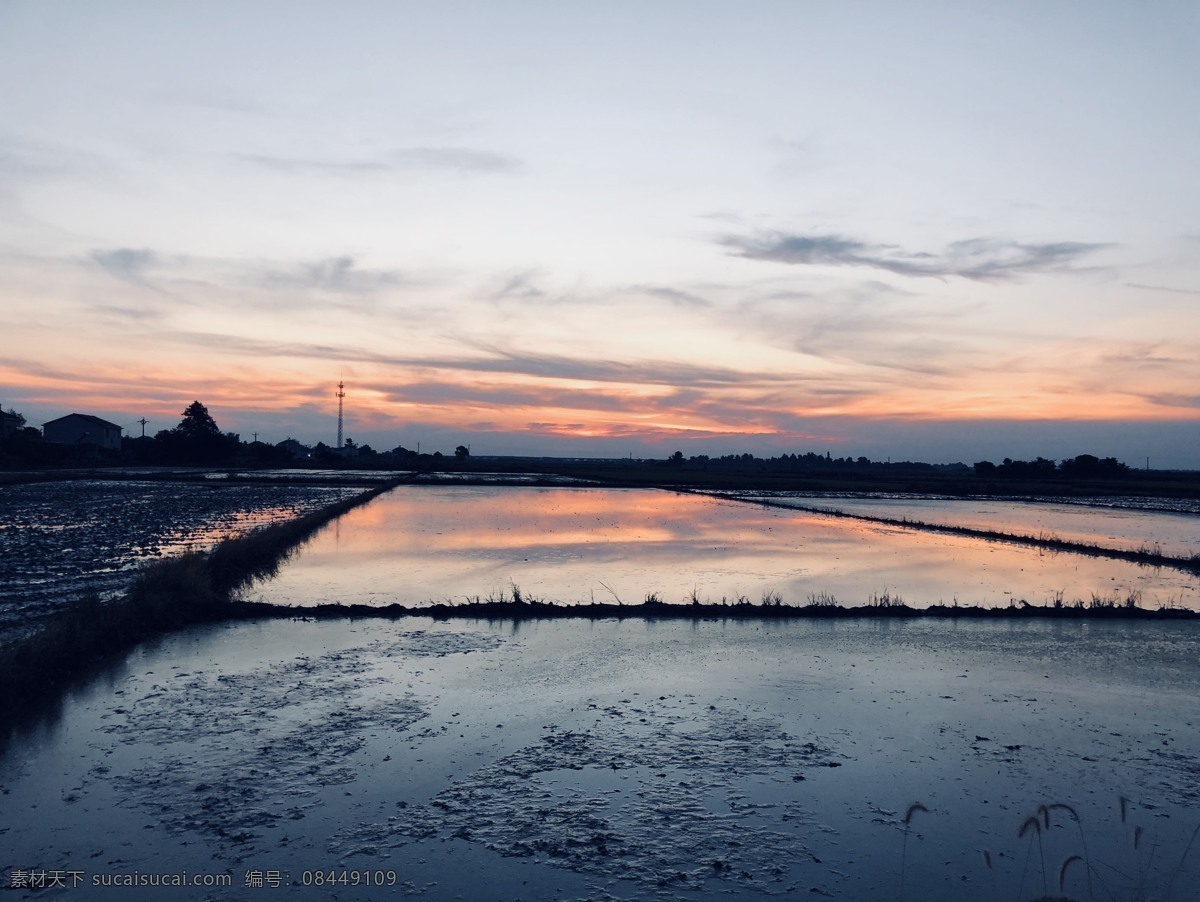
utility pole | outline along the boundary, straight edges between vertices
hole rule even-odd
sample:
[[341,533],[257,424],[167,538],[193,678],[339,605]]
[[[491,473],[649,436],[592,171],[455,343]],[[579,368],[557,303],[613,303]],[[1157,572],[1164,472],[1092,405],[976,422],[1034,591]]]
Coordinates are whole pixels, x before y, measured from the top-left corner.
[[338,411],[337,448],[340,449],[343,447],[343,400],[345,396],[344,387],[344,383],[339,380],[337,396],[339,403]]
[[144,417],[137,422],[141,424],[141,437],[145,439],[145,427],[148,421]]

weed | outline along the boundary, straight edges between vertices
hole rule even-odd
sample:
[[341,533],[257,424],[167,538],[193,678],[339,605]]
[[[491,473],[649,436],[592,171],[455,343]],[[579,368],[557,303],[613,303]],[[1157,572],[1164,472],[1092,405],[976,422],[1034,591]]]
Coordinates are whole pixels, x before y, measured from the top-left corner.
[[1164,899],[1170,899],[1172,890],[1176,881],[1191,850],[1196,841],[1198,835],[1200,835],[1200,824],[1199,822],[1193,831],[1177,865],[1175,866],[1165,887],[1164,894]]
[[[1131,801],[1123,795],[1118,798],[1118,810],[1121,823],[1132,827],[1128,834],[1131,850],[1134,857],[1132,871],[1121,870],[1111,862],[1100,862],[1125,885],[1119,888],[1110,888],[1102,885],[1105,896],[1114,900],[1127,898],[1140,901],[1150,898],[1170,900],[1175,885],[1200,832],[1200,824],[1194,829],[1177,863],[1170,873],[1162,889],[1162,895],[1150,895],[1148,885],[1156,846],[1152,846],[1149,852],[1143,854],[1145,832],[1142,826],[1130,824]],[[1096,898],[1093,875],[1099,873],[1091,860],[1081,819],[1073,807],[1063,802],[1039,806],[1037,814],[1026,819],[1019,832],[1019,837],[1031,829],[1037,832],[1041,851],[1041,830],[1050,828],[1052,812],[1065,812],[1077,825],[1082,852],[1069,855],[1062,863],[1058,872],[1058,891],[1061,895],[1054,898],[1065,899],[1068,876],[1077,869],[1077,864],[1083,868],[1089,900]],[[1043,884],[1045,884],[1045,865],[1043,856]]]
[[1159,610],[1164,611],[1179,611],[1185,609],[1182,595],[1173,595],[1167,597],[1166,601],[1161,601],[1159,605]]
[[[1059,890],[1060,894],[1065,893],[1065,885],[1067,873],[1071,865],[1077,861],[1083,863],[1086,870],[1086,863],[1084,858],[1078,854],[1074,854],[1067,858],[1063,863],[1060,869],[1059,876]],[[1090,880],[1090,872],[1089,874],[1089,882]]]
[[623,603],[621,599],[614,589],[604,582],[600,580],[600,585],[610,594],[611,594],[618,605],[622,605]]
[[810,593],[808,597],[808,602],[807,606],[810,608],[834,608],[839,606],[835,596],[831,593],[823,590],[817,593]]
[[1091,870],[1088,860],[1088,854],[1085,834],[1078,814],[1074,807],[1065,803],[1053,803],[1046,807],[1047,824],[1049,824],[1049,811],[1062,811],[1068,814],[1075,823],[1078,829],[1083,856],[1074,855],[1065,860],[1060,870],[1059,879],[1060,893],[1064,892],[1063,887],[1069,866],[1076,860],[1081,861],[1084,865],[1087,882],[1089,899],[1093,898],[1093,890]]
[[783,599],[780,592],[773,590],[764,590],[762,594],[762,605],[765,607],[779,607],[783,605]]
[[900,607],[904,605],[902,598],[899,595],[892,597],[889,590],[885,589],[880,595],[872,594],[869,600],[869,605],[873,607],[885,608]]
[[1140,609],[1140,605],[1142,597],[1140,590],[1130,589],[1123,598],[1116,593],[1108,596],[1101,596],[1094,592],[1091,593],[1091,600],[1088,606],[1091,610],[1108,611],[1114,611],[1121,609],[1132,611]]
[[[1020,827],[1017,835],[1019,839],[1024,837],[1026,833],[1031,831],[1036,834],[1042,873],[1043,896],[1046,892],[1046,875],[1044,849],[1042,843],[1042,822],[1039,815],[1045,814],[1047,826],[1049,825],[1049,815],[1045,805],[1039,807],[1038,813],[1027,818]],[[1032,851],[1032,839],[1027,853],[1025,867],[1022,872],[1021,885],[1023,889],[1025,876],[1028,866],[1028,858]]]
[[918,812],[928,813],[928,809],[922,803],[916,802],[909,806],[905,813],[902,849],[902,855],[900,875],[900,882],[898,899],[903,900],[906,869],[906,860],[907,842],[913,816]]

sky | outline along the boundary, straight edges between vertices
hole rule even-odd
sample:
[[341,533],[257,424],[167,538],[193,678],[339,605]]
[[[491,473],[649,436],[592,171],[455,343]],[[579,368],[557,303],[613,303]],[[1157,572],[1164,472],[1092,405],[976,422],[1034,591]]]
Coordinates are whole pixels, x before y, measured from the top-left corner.
[[186,405],[200,399],[223,430],[266,441],[337,442],[337,382],[345,381],[345,434],[361,444],[492,454],[632,457],[801,453],[938,462],[1112,455],[1132,465],[1200,470],[1200,2],[1182,2],[804,2],[673,0],[406,2],[0,0],[0,404],[36,425],[74,411],[102,416],[138,435],[176,426]]

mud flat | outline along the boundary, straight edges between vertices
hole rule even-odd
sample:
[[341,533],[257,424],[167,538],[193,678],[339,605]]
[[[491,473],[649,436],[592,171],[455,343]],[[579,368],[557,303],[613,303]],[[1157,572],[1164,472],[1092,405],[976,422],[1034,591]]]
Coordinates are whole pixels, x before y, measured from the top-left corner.
[[[0,883],[16,899],[45,897],[42,891],[11,886],[43,872],[76,884],[70,898],[219,899],[232,889],[194,884],[225,880],[240,898],[358,899],[396,893],[427,898],[634,899],[773,897],[1013,900],[1059,891],[1060,866],[1075,854],[1062,888],[1069,897],[1108,896],[1185,899],[1200,874],[1200,849],[1187,846],[1200,818],[1200,624],[1192,622],[632,620],[456,621],[401,619],[251,621],[192,629],[139,649],[64,704],[56,719],[19,738],[0,762]],[[1051,806],[1049,826],[1017,832],[1042,805]]]
[[267,524],[292,519],[363,491],[352,486],[205,484],[124,480],[71,480],[6,486],[0,496],[0,641],[28,628],[87,587],[110,593],[129,584],[141,563],[192,550],[204,550],[224,539]]

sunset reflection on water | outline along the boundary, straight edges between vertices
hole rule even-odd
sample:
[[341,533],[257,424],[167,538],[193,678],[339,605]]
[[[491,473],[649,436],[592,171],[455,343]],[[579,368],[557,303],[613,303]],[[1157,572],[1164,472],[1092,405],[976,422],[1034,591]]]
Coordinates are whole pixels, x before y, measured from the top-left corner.
[[756,604],[771,593],[794,605],[829,595],[848,607],[886,596],[919,608],[935,603],[999,606],[1022,600],[1041,605],[1061,596],[1064,600],[1140,596],[1144,607],[1172,604],[1194,607],[1195,589],[1186,574],[1142,567],[1129,563],[872,524],[666,491],[519,487],[403,487],[353,511],[318,535],[273,581],[257,588],[257,597],[276,603],[306,605],[326,602],[406,605],[507,597],[516,585],[525,596],[569,605],[593,601],[640,602],[652,593],[667,603],[734,601],[743,596]]

